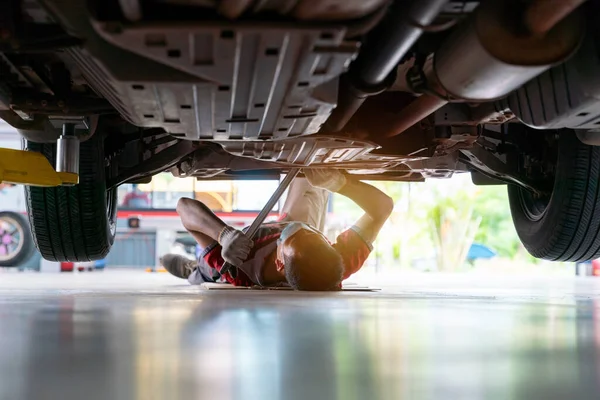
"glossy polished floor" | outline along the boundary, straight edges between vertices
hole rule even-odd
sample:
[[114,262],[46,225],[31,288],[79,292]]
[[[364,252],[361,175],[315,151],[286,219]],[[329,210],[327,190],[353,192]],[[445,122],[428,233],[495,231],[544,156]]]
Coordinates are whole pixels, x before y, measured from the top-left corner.
[[85,399],[261,399],[559,399],[600,398],[600,279],[546,278],[539,279],[472,277],[408,277],[397,288],[387,287],[376,293],[347,292],[326,294],[250,291],[201,291],[165,274],[151,274],[107,271],[103,273],[64,275],[0,272],[0,400]]

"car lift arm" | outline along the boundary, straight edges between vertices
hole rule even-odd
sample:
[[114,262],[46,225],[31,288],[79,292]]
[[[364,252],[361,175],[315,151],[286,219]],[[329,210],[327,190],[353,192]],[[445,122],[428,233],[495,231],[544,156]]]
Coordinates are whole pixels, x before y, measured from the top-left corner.
[[79,177],[77,173],[69,172],[57,172],[43,154],[37,152],[29,151],[0,148],[0,183],[4,182],[36,186],[42,186],[47,187],[65,185],[74,185],[78,183]]
[[79,184],[79,140],[75,133],[76,124],[71,122],[64,122],[62,134],[57,141],[56,168],[55,170],[46,157],[41,153],[30,151],[0,148],[0,183],[4,182],[34,186],[48,187],[65,185],[69,186]]

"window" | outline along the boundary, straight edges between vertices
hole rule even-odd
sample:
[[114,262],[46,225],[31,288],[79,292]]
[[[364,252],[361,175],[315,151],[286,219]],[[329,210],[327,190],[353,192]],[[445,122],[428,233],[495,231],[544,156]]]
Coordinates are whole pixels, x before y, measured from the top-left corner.
[[188,197],[201,201],[215,212],[260,211],[280,183],[274,180],[256,181],[240,181],[210,180],[199,181],[193,178],[177,178],[168,173],[162,173],[153,177],[152,182],[147,184],[123,184],[118,189],[118,202],[120,210],[136,209],[152,209],[171,210],[176,208],[177,202],[181,197]]

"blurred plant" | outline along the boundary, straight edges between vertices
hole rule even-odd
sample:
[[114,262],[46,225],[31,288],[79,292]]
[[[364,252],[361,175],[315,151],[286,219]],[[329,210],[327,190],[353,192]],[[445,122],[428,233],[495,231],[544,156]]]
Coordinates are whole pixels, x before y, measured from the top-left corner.
[[401,247],[399,243],[396,243],[392,245],[392,258],[396,261],[400,261]]
[[482,219],[473,215],[473,192],[463,190],[455,192],[449,195],[440,193],[437,189],[434,193],[437,199],[429,211],[428,216],[431,229],[432,240],[436,248],[436,257],[439,271],[454,271],[464,264],[469,249]]
[[[476,186],[472,184],[468,174],[463,174],[447,180],[430,180],[424,183],[380,182],[369,182],[380,188],[394,199],[395,206],[394,212],[380,234],[377,242],[381,247],[380,257],[392,267],[410,266],[417,260],[431,260],[435,257],[440,270],[454,270],[462,265],[472,242],[481,243],[496,251],[500,257],[520,260],[529,262],[533,260],[522,247],[511,218],[506,186]],[[339,195],[335,195],[333,208],[336,214],[345,216],[349,225],[363,212],[349,200]]]
[[475,241],[486,245],[494,249],[500,257],[513,258],[519,255],[519,251],[521,244],[513,224],[510,210],[506,186],[502,185],[500,186],[491,186],[477,187],[475,201],[473,202],[474,210],[474,215],[481,218],[481,224],[475,236]]

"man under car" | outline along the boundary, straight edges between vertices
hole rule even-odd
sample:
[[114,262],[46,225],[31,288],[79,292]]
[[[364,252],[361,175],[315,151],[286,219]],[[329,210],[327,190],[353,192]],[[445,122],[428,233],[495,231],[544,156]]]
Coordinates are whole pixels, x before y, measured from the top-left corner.
[[[364,183],[333,169],[305,169],[305,178],[297,178],[293,181],[278,221],[262,224],[252,241],[242,230],[238,230],[228,225],[220,219],[205,205],[197,200],[182,198],[178,202],[177,211],[186,230],[191,234],[202,249],[196,262],[179,255],[167,254],[161,258],[161,262],[167,271],[194,284],[224,281],[237,286],[289,286],[297,290],[327,291],[340,289],[342,281],[360,269],[372,250],[372,244],[393,209],[393,200],[374,186]],[[351,227],[340,234],[333,244],[321,232],[324,226],[329,192],[338,193],[354,201],[365,213]],[[220,270],[226,261],[238,268],[235,276]]]

